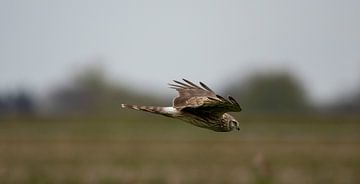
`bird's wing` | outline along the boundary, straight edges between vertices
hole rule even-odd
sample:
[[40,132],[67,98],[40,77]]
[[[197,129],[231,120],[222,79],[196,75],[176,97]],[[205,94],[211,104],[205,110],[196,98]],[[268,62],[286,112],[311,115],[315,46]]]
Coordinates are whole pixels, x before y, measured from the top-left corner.
[[185,79],[182,80],[185,82],[181,82],[174,80],[174,84],[169,84],[171,88],[175,89],[179,92],[179,96],[173,100],[173,105],[174,107],[183,111],[189,111],[187,112],[206,114],[221,115],[226,112],[237,112],[241,111],[241,108],[234,98],[229,97],[229,101],[214,92],[207,86],[201,82],[199,86]]

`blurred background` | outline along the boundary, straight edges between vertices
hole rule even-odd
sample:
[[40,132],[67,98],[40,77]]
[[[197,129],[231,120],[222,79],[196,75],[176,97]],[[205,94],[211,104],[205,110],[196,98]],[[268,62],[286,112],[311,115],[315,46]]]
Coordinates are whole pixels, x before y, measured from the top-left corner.
[[[0,0],[0,183],[264,183],[360,183],[360,40],[359,1],[239,1],[124,1],[36,1],[14,1]],[[241,123],[241,132],[219,133],[193,126],[180,121],[159,116],[120,108],[121,103],[170,106],[172,98],[177,95],[176,91],[168,88],[166,83],[183,78],[196,82],[202,81],[221,95],[235,97],[244,110],[240,113],[232,113]]]

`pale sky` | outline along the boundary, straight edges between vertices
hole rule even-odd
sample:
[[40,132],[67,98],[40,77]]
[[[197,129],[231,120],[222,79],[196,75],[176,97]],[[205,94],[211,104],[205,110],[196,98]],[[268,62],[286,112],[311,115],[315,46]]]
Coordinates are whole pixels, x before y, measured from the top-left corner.
[[43,91],[66,79],[69,75],[89,63],[100,62],[111,77],[124,81],[142,91],[149,87],[151,92],[165,94],[169,92],[165,84],[173,79],[186,78],[196,81],[200,80],[206,82],[216,90],[220,90],[226,86],[224,81],[244,77],[252,71],[274,69],[288,69],[302,81],[313,99],[321,102],[345,93],[360,86],[360,0],[348,1],[313,0],[291,1],[234,1],[226,0],[210,1],[185,0],[141,1],[132,0],[126,1],[117,0],[111,1],[69,0],[54,1],[30,0],[0,0],[0,92],[23,87],[38,91]]

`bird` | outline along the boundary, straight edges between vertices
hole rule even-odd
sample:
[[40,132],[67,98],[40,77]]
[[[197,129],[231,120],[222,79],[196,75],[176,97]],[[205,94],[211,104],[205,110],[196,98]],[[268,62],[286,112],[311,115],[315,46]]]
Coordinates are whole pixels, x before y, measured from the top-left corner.
[[162,115],[173,118],[179,119],[199,127],[209,129],[218,132],[229,132],[233,130],[240,130],[240,126],[239,122],[227,112],[240,112],[242,109],[237,101],[229,95],[227,99],[217,94],[205,84],[199,81],[200,86],[186,79],[182,81],[173,80],[173,83],[169,83],[169,87],[176,90],[179,95],[173,99],[172,106],[168,107],[153,106],[135,105],[121,104],[121,108],[126,108],[148,112]]

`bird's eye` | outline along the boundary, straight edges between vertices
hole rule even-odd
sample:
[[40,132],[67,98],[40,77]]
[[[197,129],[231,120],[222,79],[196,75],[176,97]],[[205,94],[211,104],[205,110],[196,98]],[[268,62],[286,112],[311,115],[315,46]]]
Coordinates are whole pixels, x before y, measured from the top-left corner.
[[230,122],[230,126],[232,129],[235,128],[238,130],[240,130],[239,125],[238,127],[238,122],[233,120],[231,121]]

